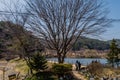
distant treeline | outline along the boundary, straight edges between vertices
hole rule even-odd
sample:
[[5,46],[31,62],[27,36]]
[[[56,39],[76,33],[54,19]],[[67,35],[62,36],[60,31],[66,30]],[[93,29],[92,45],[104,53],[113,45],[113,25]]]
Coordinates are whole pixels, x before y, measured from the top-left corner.
[[93,39],[84,37],[81,37],[81,39],[80,37],[74,45],[72,50],[76,50],[85,49],[90,49],[103,50],[108,50],[110,46],[110,41],[101,41],[97,39]]
[[[87,37],[83,37],[82,35],[82,37],[78,39],[76,43],[74,45],[72,49],[73,50],[78,51],[76,50],[85,49],[91,49],[102,50],[106,50],[110,49],[110,44],[112,40],[104,41],[103,41],[96,39],[92,39]],[[118,46],[119,48],[120,46],[120,39],[115,39]]]

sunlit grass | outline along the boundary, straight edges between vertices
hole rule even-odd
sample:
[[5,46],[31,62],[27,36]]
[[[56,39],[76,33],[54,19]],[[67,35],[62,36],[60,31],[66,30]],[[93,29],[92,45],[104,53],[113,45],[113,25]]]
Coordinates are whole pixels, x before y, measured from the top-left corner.
[[[21,72],[19,73],[23,75],[28,73],[29,68],[26,63],[25,60],[17,58],[13,59],[9,61],[10,63],[15,65],[14,69],[15,67],[15,71],[19,72]],[[49,63],[47,63],[48,69],[49,71],[52,67],[52,66],[54,63],[47,62]]]
[[24,75],[28,73],[29,68],[26,63],[23,59],[19,59],[17,58],[12,60],[11,59],[10,63],[15,65],[14,69],[16,70],[14,71],[20,72],[20,74]]

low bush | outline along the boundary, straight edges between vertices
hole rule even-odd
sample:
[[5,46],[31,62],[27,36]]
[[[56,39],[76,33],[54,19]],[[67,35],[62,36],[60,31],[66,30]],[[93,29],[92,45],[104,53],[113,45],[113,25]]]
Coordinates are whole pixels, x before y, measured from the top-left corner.
[[31,77],[30,75],[27,79],[24,80],[58,80],[57,77],[58,76],[55,76],[54,72],[49,71],[45,71],[43,72],[39,72],[35,74],[34,73]]
[[47,61],[45,57],[39,53],[35,53],[31,58],[30,56],[28,67],[29,65],[29,67],[32,71],[35,70],[37,72],[43,71],[47,69],[48,68],[47,63]]
[[103,65],[99,62],[93,62],[91,63],[87,66],[88,70],[88,71],[91,75],[98,76],[102,73],[103,69]]
[[72,72],[72,65],[70,64],[54,64],[52,67],[53,71],[58,75],[59,78],[61,76],[62,77],[66,74],[70,72],[71,70]]

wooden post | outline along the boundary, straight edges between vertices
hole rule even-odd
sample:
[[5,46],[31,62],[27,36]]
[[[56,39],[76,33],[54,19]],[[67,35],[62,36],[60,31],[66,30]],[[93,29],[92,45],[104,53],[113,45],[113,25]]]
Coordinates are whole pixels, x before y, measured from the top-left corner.
[[3,67],[3,80],[5,80],[5,67]]

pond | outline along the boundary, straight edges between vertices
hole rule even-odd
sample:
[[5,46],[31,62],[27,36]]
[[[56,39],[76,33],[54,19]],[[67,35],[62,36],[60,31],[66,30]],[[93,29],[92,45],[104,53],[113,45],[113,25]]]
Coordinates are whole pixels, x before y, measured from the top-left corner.
[[[75,64],[76,60],[81,61],[79,62],[83,65],[87,65],[91,63],[92,61],[96,61],[96,60],[100,62],[102,64],[106,64],[107,63],[107,59],[99,58],[65,58],[65,62],[68,63]],[[53,61],[57,62],[58,61],[57,58],[47,58],[47,60]]]

